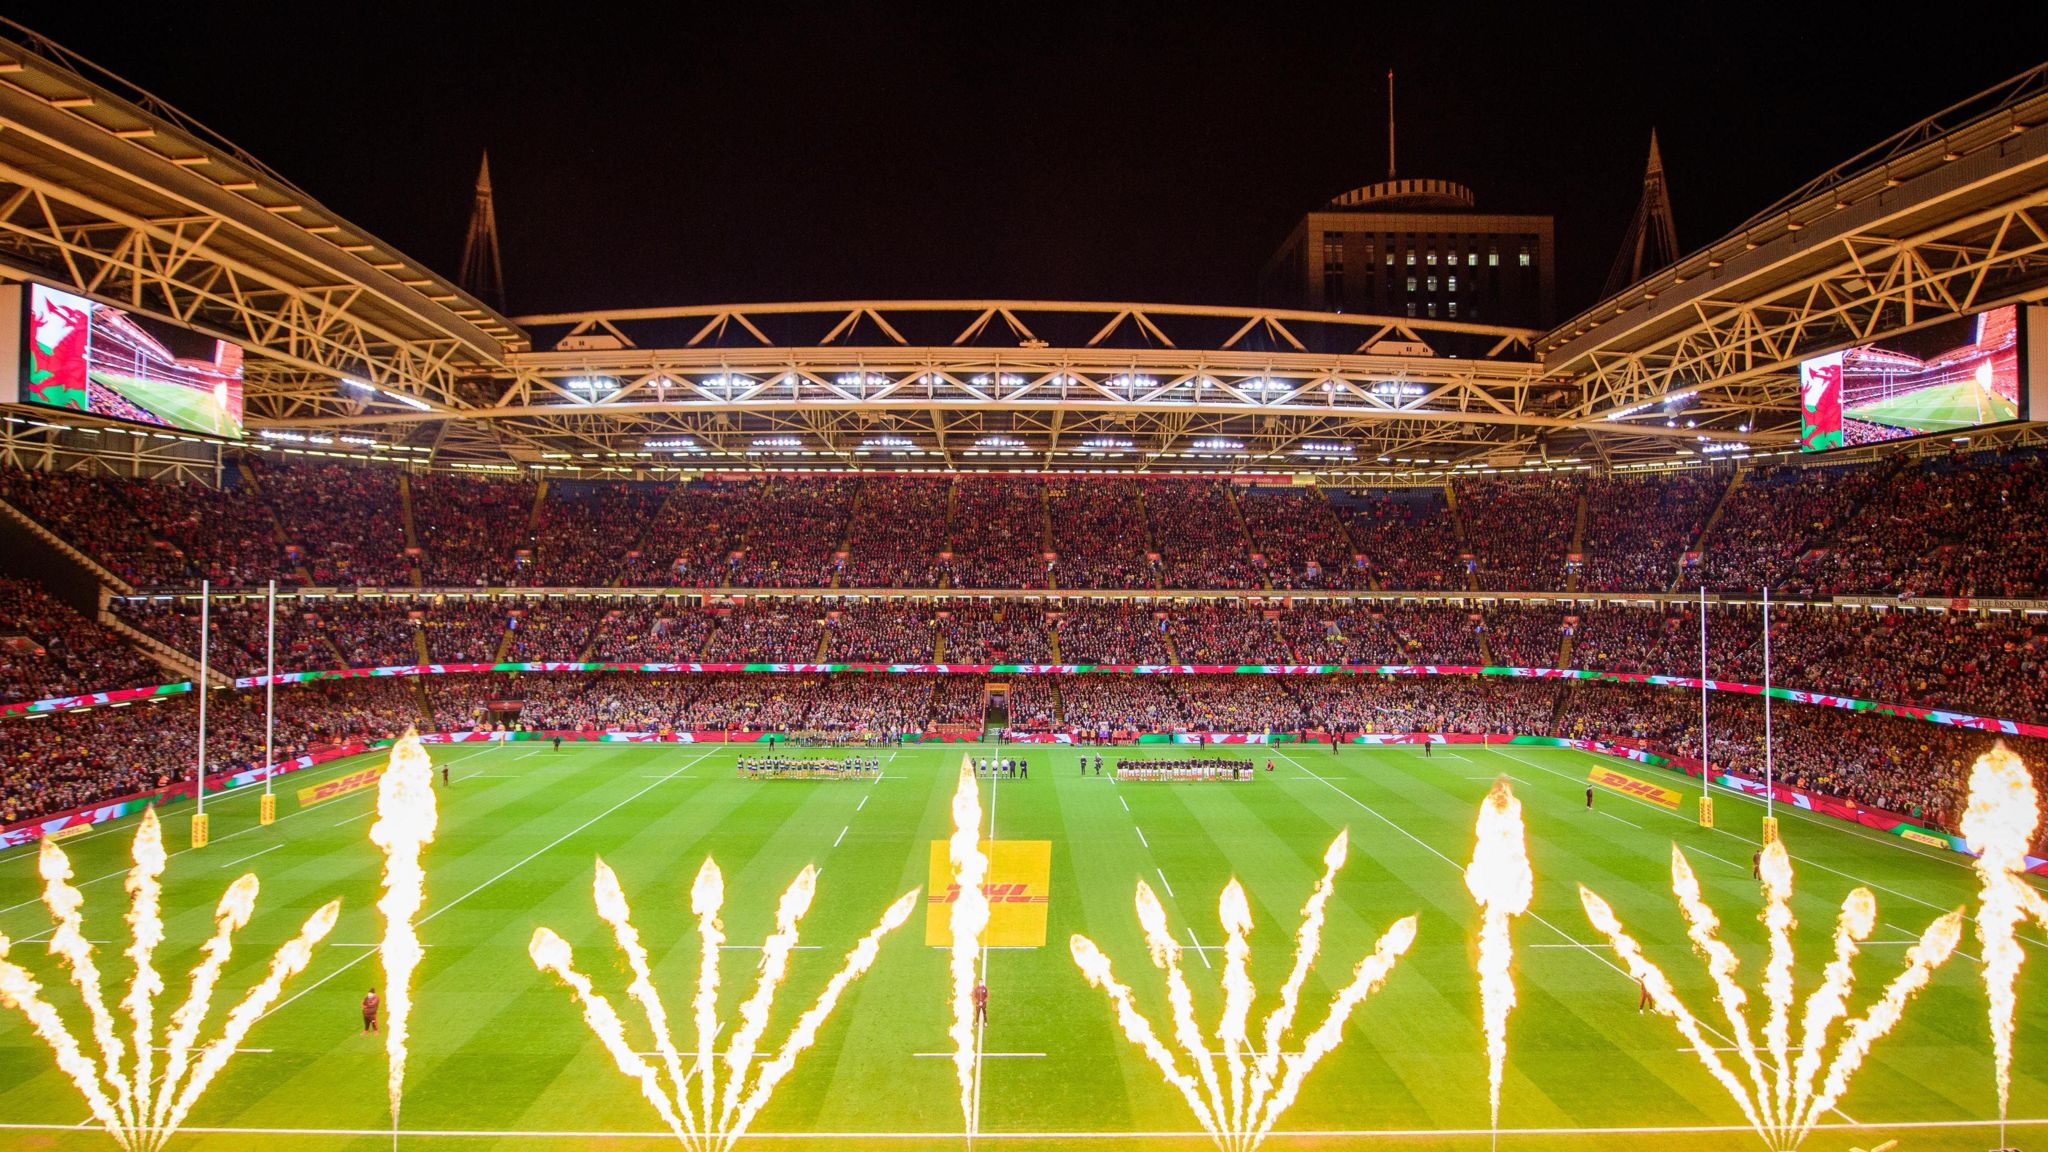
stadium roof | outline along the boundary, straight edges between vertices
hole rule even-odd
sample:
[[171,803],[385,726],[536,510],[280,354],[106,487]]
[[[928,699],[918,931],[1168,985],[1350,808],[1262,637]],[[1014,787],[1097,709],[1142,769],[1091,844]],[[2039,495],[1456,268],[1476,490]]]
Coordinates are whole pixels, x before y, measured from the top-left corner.
[[1797,433],[1797,358],[2007,301],[2048,295],[2048,65],[1943,112],[1814,180],[1724,238],[1547,333],[1436,320],[1167,304],[1018,301],[851,301],[621,309],[508,319],[332,212],[232,144],[64,49],[12,25],[0,44],[0,259],[19,273],[229,337],[249,347],[248,410],[254,436],[414,452],[443,463],[580,472],[756,467],[1141,469],[1387,475],[1482,467],[1651,463],[1788,447]]

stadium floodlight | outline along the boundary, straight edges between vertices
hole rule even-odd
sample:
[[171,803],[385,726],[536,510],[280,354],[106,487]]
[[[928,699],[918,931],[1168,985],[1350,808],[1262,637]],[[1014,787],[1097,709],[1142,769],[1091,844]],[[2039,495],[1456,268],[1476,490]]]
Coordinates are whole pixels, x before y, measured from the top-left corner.
[[345,387],[372,392],[376,391],[373,385],[362,379],[343,375],[338,382]]
[[414,396],[385,389],[379,389],[379,394],[386,398],[417,410],[430,411],[432,406]]
[[752,447],[756,449],[799,449],[802,445],[801,439],[797,436],[785,435],[756,437],[752,442]]
[[1114,377],[1109,382],[1110,386],[1121,389],[1134,390],[1151,389],[1157,385],[1156,378],[1144,375],[1125,374]]
[[859,450],[864,451],[880,450],[885,451],[908,450],[915,448],[915,442],[905,437],[889,435],[883,435],[866,439],[861,444]]
[[1331,441],[1305,441],[1294,450],[1298,454],[1337,456],[1351,456],[1355,454],[1355,448],[1349,444]]
[[1081,446],[1084,450],[1092,452],[1121,452],[1134,448],[1134,442],[1130,439],[1118,437],[1093,437],[1082,441]]
[[669,438],[650,439],[643,442],[643,447],[652,451],[692,452],[702,452],[702,446],[691,437],[673,437]]
[[980,437],[974,442],[976,447],[986,449],[1020,449],[1026,447],[1025,441],[1015,437],[999,435],[988,435]]
[[1410,398],[1423,396],[1427,390],[1423,385],[1394,381],[1382,381],[1373,385],[1371,391],[1373,395],[1384,398],[1391,397]]
[[1241,441],[1229,438],[1211,437],[1195,440],[1192,446],[1195,451],[1205,453],[1232,453],[1244,451],[1245,444]]

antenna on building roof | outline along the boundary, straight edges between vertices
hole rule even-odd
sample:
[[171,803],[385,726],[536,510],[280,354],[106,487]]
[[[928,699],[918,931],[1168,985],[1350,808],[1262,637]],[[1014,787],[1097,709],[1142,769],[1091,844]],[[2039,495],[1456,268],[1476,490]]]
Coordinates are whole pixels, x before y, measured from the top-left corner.
[[1387,74],[1387,124],[1388,146],[1388,180],[1393,181],[1396,177],[1396,147],[1394,89],[1394,71],[1390,68]]
[[475,189],[475,199],[461,258],[459,282],[464,289],[499,311],[505,309],[504,283],[490,177],[487,151],[483,157]]

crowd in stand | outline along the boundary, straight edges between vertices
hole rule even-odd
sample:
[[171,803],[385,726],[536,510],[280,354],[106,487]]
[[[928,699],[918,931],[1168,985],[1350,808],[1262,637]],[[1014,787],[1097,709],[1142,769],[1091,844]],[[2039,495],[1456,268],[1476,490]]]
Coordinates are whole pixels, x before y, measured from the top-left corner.
[[292,558],[304,568],[313,586],[409,586],[413,581],[412,561],[406,554],[405,521],[396,472],[331,463],[303,464],[271,464],[255,472],[265,501],[274,512]]
[[[1046,588],[1048,564],[1044,557],[1047,530],[1043,483],[1035,478],[963,477],[954,485],[951,523],[951,586],[974,589]],[[1078,573],[1084,570],[1076,563],[1070,571]]]
[[1696,544],[1715,503],[1726,488],[1726,477],[1718,473],[1687,472],[1655,477],[1603,477],[1590,479],[1584,487],[1588,516],[1578,588],[1591,591],[1662,590],[1671,586],[1676,576],[1675,562]]
[[1485,590],[1524,591],[1565,587],[1567,560],[1575,533],[1580,483],[1579,479],[1478,477],[1456,480],[1454,487],[1459,516],[1465,526],[1466,542],[1476,559],[1478,587]]
[[1558,667],[1569,609],[1541,604],[1503,603],[1492,607],[1483,617],[1486,643],[1494,664],[1515,667]]
[[1358,589],[1369,586],[1369,572],[1356,561],[1356,551],[1328,500],[1318,489],[1249,487],[1239,490],[1238,504],[1267,580],[1274,588]]
[[1183,588],[1251,589],[1263,586],[1250,564],[1246,533],[1228,488],[1221,483],[1168,481],[1145,485],[1143,491],[1151,538],[1161,556],[1160,573],[1164,586]]
[[[552,481],[545,492],[518,476],[413,473],[407,502],[393,469],[335,463],[237,461],[223,469],[221,486],[0,468],[0,496],[138,588],[184,588],[205,577],[224,589],[281,584],[408,586],[416,576],[426,586],[940,587],[1100,589],[1362,588],[1566,591],[1582,495],[1586,516],[1576,587],[1584,591],[1753,590],[1767,583],[1784,594],[2024,598],[2048,594],[2048,465],[2038,450],[1862,465],[1752,470],[1733,486],[1725,469],[1601,478],[1509,474],[1458,478],[1446,489],[1331,491],[1168,479],[780,475],[762,480]],[[406,545],[408,507],[417,554]]]
[[886,603],[862,603],[841,608],[829,614],[824,627],[828,638],[826,661],[837,663],[932,663],[937,642],[926,606]]
[[849,551],[837,578],[840,587],[929,589],[939,587],[944,573],[945,528],[947,524],[950,484],[942,479],[901,477],[862,485],[852,516]]
[[1166,664],[1171,663],[1164,639],[1165,631],[1163,615],[1144,605],[1121,601],[1099,605],[1091,604],[1064,608],[1056,620],[1060,660],[1066,664],[1109,663]]
[[38,583],[0,575],[0,694],[8,701],[35,699],[156,683],[166,679],[160,667],[138,654],[121,636],[47,594]]
[[1468,588],[1465,563],[1459,558],[1455,522],[1440,489],[1394,495],[1365,492],[1350,493],[1334,505],[1353,545],[1365,556],[1372,581],[1383,588],[1418,591]]
[[554,482],[540,504],[531,544],[515,562],[518,583],[567,587],[595,587],[616,583],[626,574],[643,532],[657,519],[671,490],[670,486],[645,482]]
[[516,552],[526,546],[537,496],[536,484],[526,480],[434,473],[413,476],[409,479],[413,517],[419,546],[423,549],[422,574],[425,585],[443,587],[487,585],[500,586],[518,582],[515,575]]
[[1273,620],[1261,608],[1227,604],[1174,611],[1168,618],[1168,633],[1181,664],[1255,664],[1272,662],[1276,655],[1284,655]]
[[1138,589],[1156,587],[1158,574],[1148,555],[1148,530],[1142,509],[1139,484],[1123,479],[1087,480],[1069,479],[1051,482],[1045,490],[1057,562],[1052,575],[1060,588]]
[[939,629],[944,638],[944,660],[949,663],[1051,663],[1050,630],[1042,607],[1031,602],[972,601],[954,603],[940,619]]

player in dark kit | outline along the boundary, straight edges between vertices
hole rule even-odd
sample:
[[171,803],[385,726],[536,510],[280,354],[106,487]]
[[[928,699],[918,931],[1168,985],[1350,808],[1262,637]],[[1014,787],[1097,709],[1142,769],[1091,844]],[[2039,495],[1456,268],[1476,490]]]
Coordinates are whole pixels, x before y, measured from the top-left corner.
[[1094,759],[1094,774],[1101,777],[1103,762],[1102,757],[1099,752]]
[[562,737],[558,734],[552,737],[552,743],[554,751],[559,751],[562,743]]
[[1586,789],[1586,808],[1591,811],[1594,806],[1594,790],[1593,786],[1589,784]]
[[375,989],[371,987],[361,1004],[364,1034],[376,1033],[379,1029],[378,1016],[380,1001]]
[[449,768],[445,763],[441,767],[442,782],[445,787],[450,784]]
[[987,1019],[987,1008],[989,992],[986,985],[978,983],[973,991],[977,1024],[985,1024]]

